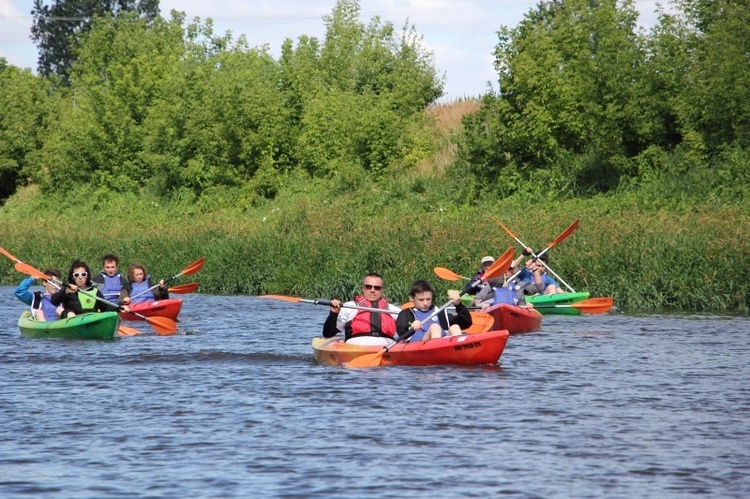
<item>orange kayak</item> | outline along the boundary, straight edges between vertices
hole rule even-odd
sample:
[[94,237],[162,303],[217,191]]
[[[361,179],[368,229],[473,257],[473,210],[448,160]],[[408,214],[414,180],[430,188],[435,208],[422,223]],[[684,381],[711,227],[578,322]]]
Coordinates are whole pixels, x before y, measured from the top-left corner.
[[[176,321],[182,305],[182,299],[166,299],[139,303],[128,306],[132,311],[147,317],[159,316],[168,318]],[[132,314],[120,312],[120,317],[124,320],[144,320]]]
[[489,314],[494,318],[494,323],[493,327],[497,329],[507,329],[510,334],[532,332],[541,330],[542,320],[542,314],[538,311],[532,308],[524,307],[501,303],[482,310],[482,312]]
[[[477,365],[496,364],[502,353],[509,335],[508,330],[496,330],[468,335],[448,336],[431,340],[412,343],[398,343],[383,355],[381,365],[387,366],[394,365],[424,366],[439,365]],[[382,351],[383,346],[368,346],[345,343],[342,337],[325,338],[317,337],[312,339],[312,346],[317,362],[321,365],[341,365],[363,355]]]

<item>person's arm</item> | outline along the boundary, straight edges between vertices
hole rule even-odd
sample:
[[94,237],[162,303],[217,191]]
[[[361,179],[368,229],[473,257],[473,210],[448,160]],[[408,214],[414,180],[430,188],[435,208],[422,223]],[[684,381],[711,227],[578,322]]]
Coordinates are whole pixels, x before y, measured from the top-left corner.
[[399,314],[396,320],[396,332],[399,337],[403,336],[410,328],[414,318],[413,312],[409,309],[403,309]]
[[125,304],[129,304],[130,300],[130,295],[132,291],[132,287],[129,281],[121,276],[120,279],[121,290],[118,296],[117,303],[121,305]]
[[323,328],[323,336],[327,338],[333,337],[339,333],[339,331],[336,325],[339,313],[330,312],[324,323]]
[[33,300],[33,296],[29,289],[34,281],[33,277],[29,276],[24,279],[18,286],[15,291],[15,296],[21,301],[27,305],[31,305]]
[[158,285],[153,291],[154,296],[156,300],[164,300],[169,298],[169,294],[168,289],[164,280],[160,280]]
[[493,294],[492,286],[486,283],[479,292],[475,295],[474,302],[476,305],[488,299]]
[[450,318],[449,325],[457,325],[463,330],[467,329],[472,325],[473,321],[470,313],[467,307],[460,302],[455,308],[455,314]]
[[67,284],[64,284],[61,288],[51,295],[50,299],[51,303],[57,306],[63,303],[65,299],[66,295],[66,288]]
[[95,291],[97,297],[102,300],[96,300],[96,304],[95,309],[100,312],[115,311],[119,311],[121,307],[116,304],[107,304],[110,303],[104,297],[104,296],[100,290],[94,286],[86,292],[90,293]]

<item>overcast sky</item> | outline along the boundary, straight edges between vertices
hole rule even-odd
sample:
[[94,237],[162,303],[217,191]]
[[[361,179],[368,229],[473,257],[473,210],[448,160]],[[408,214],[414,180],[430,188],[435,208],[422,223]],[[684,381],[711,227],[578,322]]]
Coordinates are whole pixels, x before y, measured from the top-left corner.
[[[515,27],[528,11],[534,8],[539,0],[360,0],[361,20],[366,24],[374,15],[392,23],[399,31],[408,19],[423,37],[426,48],[434,54],[436,69],[446,77],[445,100],[468,96],[478,96],[486,92],[488,80],[495,88],[497,75],[493,68],[492,52],[498,41],[496,33],[502,26]],[[322,17],[331,13],[337,0],[297,0],[225,1],[217,5],[205,0],[160,0],[161,14],[167,19],[171,9],[186,12],[188,20],[198,16],[203,20],[209,17],[213,19],[215,33],[221,34],[230,29],[236,38],[241,34],[246,35],[250,46],[268,45],[272,54],[278,58],[282,41],[288,37],[295,41],[301,34],[324,39],[325,32]],[[33,0],[0,0],[0,57],[19,67],[36,69],[37,61],[36,47],[29,38],[32,21],[31,12]],[[651,27],[656,21],[656,1],[636,1],[636,7],[640,14],[639,24]]]

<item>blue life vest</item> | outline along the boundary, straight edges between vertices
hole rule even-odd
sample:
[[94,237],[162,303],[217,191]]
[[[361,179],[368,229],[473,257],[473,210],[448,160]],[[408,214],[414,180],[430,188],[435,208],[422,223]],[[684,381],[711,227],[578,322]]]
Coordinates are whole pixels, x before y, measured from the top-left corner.
[[52,303],[50,299],[52,295],[43,295],[42,297],[40,309],[41,309],[44,315],[46,321],[53,321],[58,319],[56,312],[57,306]]
[[519,300],[515,290],[516,286],[512,283],[505,286],[493,288],[493,293],[494,294],[493,301],[493,306],[501,303],[512,305],[517,305]]
[[121,280],[121,276],[119,273],[111,277],[102,272],[100,274],[104,281],[104,286],[100,289],[105,299],[111,302],[117,302],[120,293],[122,289]]
[[[433,323],[439,323],[439,319],[438,315],[436,315],[426,323],[424,322],[427,317],[433,313],[435,308],[433,305],[428,311],[424,312],[416,308],[411,309],[415,317],[415,320],[422,322],[422,328],[418,330],[410,337],[409,341],[421,341],[427,331]],[[447,331],[443,330],[443,335],[445,335]]]
[[[150,285],[150,276],[147,276],[145,280],[139,283],[133,282],[131,284],[132,289],[131,296],[134,296],[136,298],[131,298],[131,304],[134,304],[149,301],[155,301],[155,296],[152,291],[147,288],[151,287]],[[139,296],[135,296],[142,292],[144,293]]]

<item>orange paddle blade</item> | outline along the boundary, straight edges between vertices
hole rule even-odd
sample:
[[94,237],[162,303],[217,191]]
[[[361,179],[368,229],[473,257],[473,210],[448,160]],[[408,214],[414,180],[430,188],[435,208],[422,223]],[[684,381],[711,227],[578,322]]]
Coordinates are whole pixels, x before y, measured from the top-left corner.
[[346,363],[343,367],[349,369],[364,368],[375,367],[379,367],[383,356],[387,350],[384,347],[381,351],[370,354],[366,354],[356,358]]
[[475,311],[471,311],[470,313],[472,317],[472,325],[468,328],[464,330],[465,333],[470,334],[485,332],[490,330],[494,324],[494,318],[489,314],[481,312]]
[[437,266],[433,269],[435,274],[442,279],[450,281],[455,281],[463,279],[463,277],[446,268]]
[[199,283],[189,283],[187,284],[179,285],[172,287],[168,288],[169,293],[180,294],[188,294],[193,292],[197,290],[199,286]]
[[261,295],[258,297],[263,298],[267,298],[281,300],[285,301],[298,303],[302,301],[302,298],[296,297],[287,296],[283,295],[278,295],[269,294],[265,295]]
[[497,224],[498,224],[507,232],[510,237],[514,239],[516,238],[515,234],[511,232],[508,228],[497,219],[493,217],[493,218]]
[[18,261],[14,266],[15,269],[20,272],[31,276],[39,279],[50,280],[52,278],[33,267],[27,264],[19,262]]
[[192,263],[182,271],[179,275],[186,276],[192,275],[200,271],[203,266],[205,261],[205,257],[201,257],[201,258]]
[[177,326],[174,320],[166,317],[156,316],[147,317],[137,313],[133,314],[147,321],[154,330],[160,335],[164,335],[166,336],[175,334],[177,331]]
[[400,306],[402,310],[405,309],[414,307],[414,303],[410,301],[404,303]]
[[144,333],[143,332],[137,329],[130,327],[125,326],[121,326],[118,328],[118,332],[119,336],[132,336],[141,335]]
[[500,276],[504,274],[508,269],[513,260],[514,252],[514,248],[510,247],[506,252],[501,255],[487,270],[484,274],[484,280],[495,278]]
[[571,304],[571,307],[575,308],[586,314],[603,314],[608,312],[614,305],[614,300],[610,297],[600,297],[598,298],[592,298]]
[[558,243],[562,241],[575,231],[579,223],[579,219],[576,219],[567,229],[548,245],[547,249],[550,249]]

